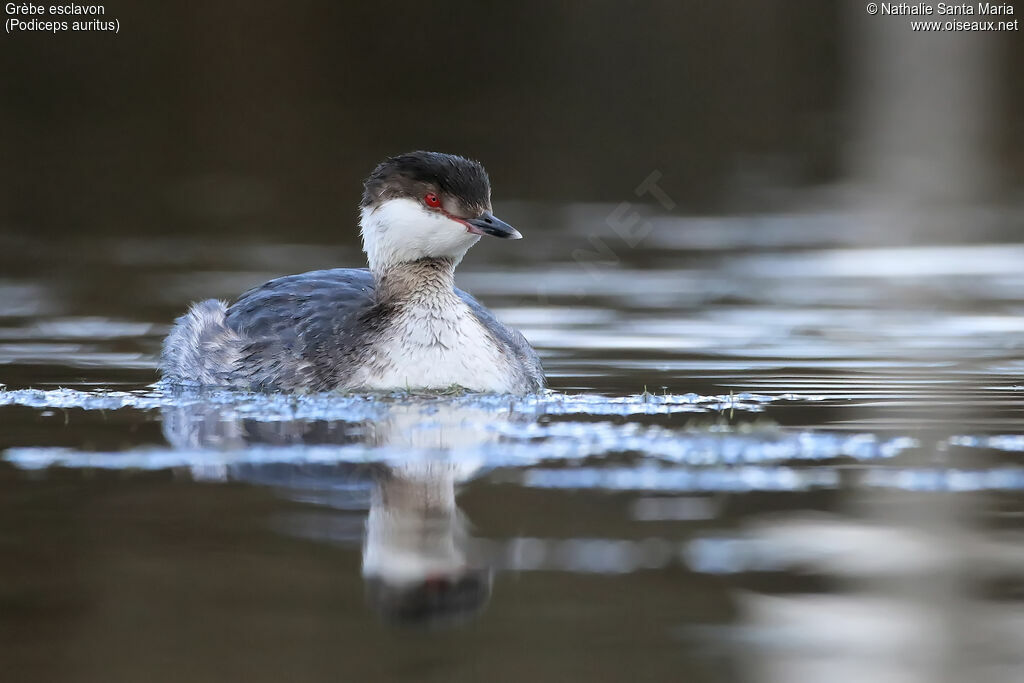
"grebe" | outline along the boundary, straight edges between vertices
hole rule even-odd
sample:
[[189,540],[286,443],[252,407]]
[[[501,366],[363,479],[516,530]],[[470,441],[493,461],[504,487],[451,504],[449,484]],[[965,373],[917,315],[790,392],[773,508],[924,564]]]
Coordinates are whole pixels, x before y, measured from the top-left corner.
[[454,287],[454,268],[482,235],[519,240],[521,233],[492,214],[489,177],[479,162],[448,154],[419,151],[390,158],[378,165],[365,182],[361,208],[361,236],[370,269],[330,269],[277,278],[247,292],[231,305],[214,299],[196,303],[176,323],[164,343],[160,366],[165,380],[175,383],[236,387],[253,390],[302,392],[465,388],[472,391],[522,394],[540,391],[546,382],[539,358],[521,333],[506,326],[469,294]]

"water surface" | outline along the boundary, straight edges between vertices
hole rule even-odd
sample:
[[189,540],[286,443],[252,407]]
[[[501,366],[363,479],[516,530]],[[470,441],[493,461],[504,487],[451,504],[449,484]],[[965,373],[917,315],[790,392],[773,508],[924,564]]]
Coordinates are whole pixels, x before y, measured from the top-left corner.
[[0,639],[6,666],[20,680],[592,680],[796,681],[937,680],[947,664],[969,671],[961,680],[1017,681],[1024,673],[1024,545],[1024,273],[1019,214],[964,214],[965,223],[996,222],[985,240],[903,246],[868,237],[870,217],[841,212],[688,218],[652,217],[649,230],[625,236],[608,227],[613,206],[510,204],[502,213],[529,238],[516,245],[482,242],[460,268],[458,282],[528,336],[543,357],[552,391],[534,397],[269,395],[177,390],[154,383],[159,341],[190,299],[232,296],[271,277],[315,268],[362,264],[359,252],[330,244],[236,243],[223,239],[71,239],[59,247],[43,238],[5,236],[0,267]]

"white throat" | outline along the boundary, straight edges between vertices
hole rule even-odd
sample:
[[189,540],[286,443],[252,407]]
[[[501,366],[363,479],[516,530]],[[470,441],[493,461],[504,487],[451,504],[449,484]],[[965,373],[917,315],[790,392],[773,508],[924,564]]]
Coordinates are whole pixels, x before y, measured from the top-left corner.
[[371,271],[377,274],[386,272],[396,265],[428,258],[450,258],[456,266],[468,251],[479,239],[479,235],[468,232],[466,226],[409,198],[397,198],[387,200],[373,207],[362,207],[360,224],[364,250]]
[[476,391],[503,393],[514,391],[515,377],[491,336],[468,306],[454,290],[453,269],[480,236],[467,231],[466,226],[407,198],[386,200],[373,208],[363,207],[361,221],[364,249],[377,285],[377,296],[402,303],[380,341],[375,345],[373,361],[354,372],[345,388],[383,390],[404,387],[411,389],[444,389],[457,386]]

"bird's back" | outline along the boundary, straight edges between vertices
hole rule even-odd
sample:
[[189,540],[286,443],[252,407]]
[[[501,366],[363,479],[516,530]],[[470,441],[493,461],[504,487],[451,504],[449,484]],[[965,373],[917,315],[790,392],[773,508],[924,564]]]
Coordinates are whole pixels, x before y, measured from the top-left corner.
[[[175,381],[225,385],[262,390],[323,391],[342,387],[372,357],[374,343],[383,338],[401,311],[395,303],[377,301],[374,278],[368,269],[330,269],[277,278],[247,292],[230,306],[214,301],[201,302],[180,318],[165,343],[162,365],[165,378]],[[533,391],[543,388],[543,370],[534,351],[518,331],[506,327],[467,292],[454,290],[499,349],[502,358],[512,364],[521,390]]]

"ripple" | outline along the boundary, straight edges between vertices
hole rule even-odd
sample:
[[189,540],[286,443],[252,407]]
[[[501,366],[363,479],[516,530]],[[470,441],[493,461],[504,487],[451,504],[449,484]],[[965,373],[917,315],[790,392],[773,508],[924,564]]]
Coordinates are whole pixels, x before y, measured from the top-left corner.
[[390,405],[418,405],[425,410],[442,405],[480,409],[498,413],[510,411],[533,415],[569,415],[578,414],[618,416],[671,414],[683,412],[711,412],[728,410],[758,412],[767,404],[779,399],[766,394],[744,393],[729,395],[706,396],[695,394],[640,394],[623,397],[611,397],[595,394],[563,394],[551,392],[523,397],[503,395],[468,394],[456,397],[400,394],[372,394],[352,395],[329,393],[301,395],[194,389],[172,389],[158,384],[141,391],[86,391],[68,388],[4,390],[0,384],[0,405],[19,405],[38,408],[79,408],[87,410],[114,410],[122,408],[145,410],[200,405],[230,408],[248,418],[267,421],[286,419],[323,420],[368,419]]

